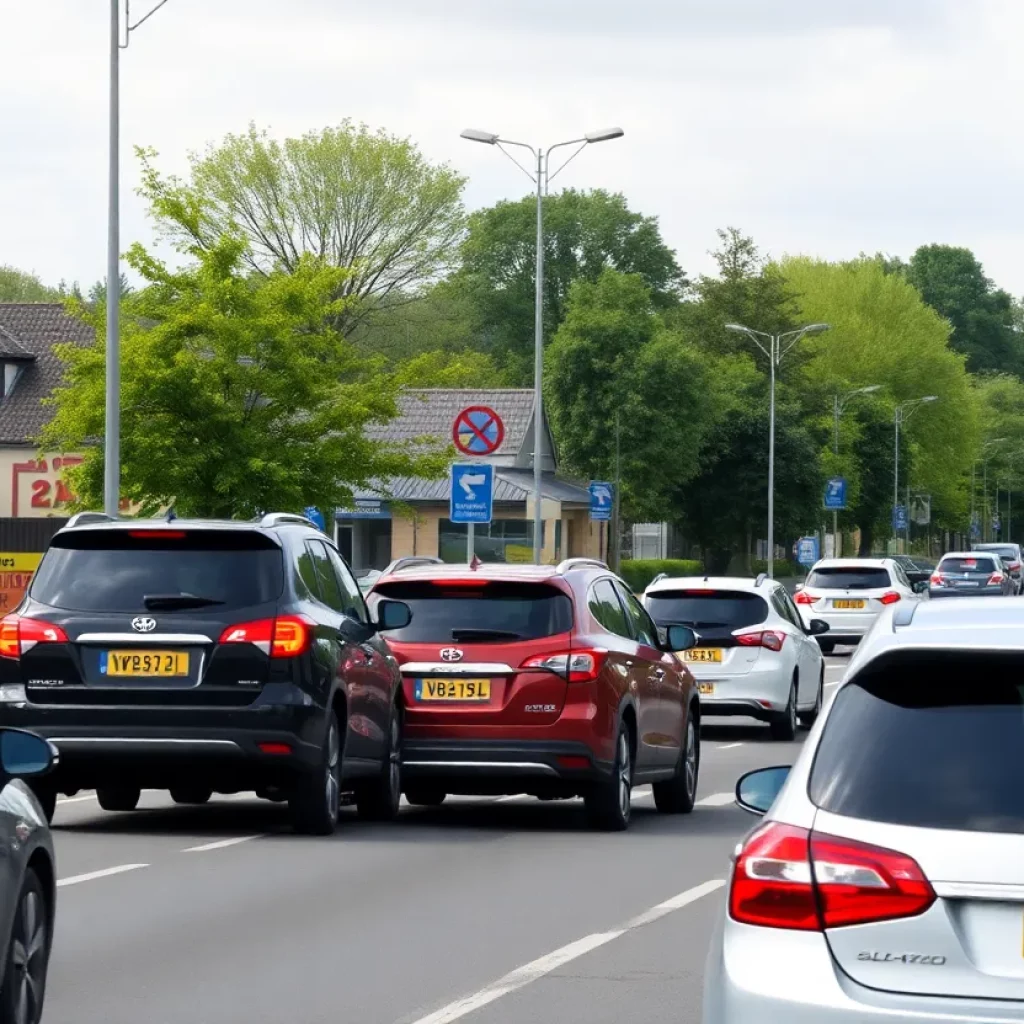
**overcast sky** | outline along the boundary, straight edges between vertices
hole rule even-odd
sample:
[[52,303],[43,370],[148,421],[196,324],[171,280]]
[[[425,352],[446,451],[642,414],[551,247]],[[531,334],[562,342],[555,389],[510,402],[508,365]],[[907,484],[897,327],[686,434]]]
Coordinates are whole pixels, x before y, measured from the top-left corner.
[[[942,242],[972,247],[999,285],[1024,295],[1024,225],[1021,218],[1024,139],[1019,124],[1023,77],[1024,0],[453,0],[171,0],[135,34],[122,57],[122,249],[153,234],[135,190],[138,178],[132,146],[154,146],[162,170],[183,170],[187,153],[253,122],[284,138],[351,118],[415,139],[430,159],[449,162],[470,176],[466,200],[470,208],[525,194],[531,184],[499,151],[458,139],[468,125],[543,145],[611,124],[623,127],[625,138],[587,149],[558,180],[563,184],[623,191],[634,209],[660,217],[663,234],[690,275],[709,270],[716,227],[737,225],[771,254],[805,253],[837,260],[876,250],[907,256],[921,243]],[[36,272],[48,283],[102,278],[105,264],[108,54],[108,0],[0,1],[0,261]],[[157,0],[132,0],[135,19]]]

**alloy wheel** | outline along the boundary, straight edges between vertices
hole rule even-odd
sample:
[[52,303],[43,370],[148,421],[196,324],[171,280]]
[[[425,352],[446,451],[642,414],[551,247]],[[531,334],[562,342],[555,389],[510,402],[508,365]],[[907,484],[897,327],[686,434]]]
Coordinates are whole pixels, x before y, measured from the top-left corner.
[[624,820],[629,820],[631,805],[631,767],[629,743],[625,730],[620,733],[619,742],[618,762],[619,768],[619,803],[620,811]]
[[798,725],[797,696],[797,684],[794,682],[791,689],[788,711],[791,727],[795,733]]
[[39,1018],[45,980],[47,932],[46,916],[39,893],[29,890],[23,897],[18,910],[18,922],[15,934],[12,938],[11,961],[14,976],[8,983],[13,984],[15,991],[14,1024],[36,1024]]
[[389,794],[393,803],[397,805],[401,797],[401,759],[400,712],[397,707],[392,716],[389,732]]
[[687,731],[684,769],[686,790],[688,798],[692,799],[695,794],[697,781],[698,761],[696,737],[696,730],[691,718],[687,725]]
[[336,721],[331,722],[328,737],[328,753],[326,769],[325,792],[326,804],[329,816],[335,820],[338,816],[340,805],[340,737]]

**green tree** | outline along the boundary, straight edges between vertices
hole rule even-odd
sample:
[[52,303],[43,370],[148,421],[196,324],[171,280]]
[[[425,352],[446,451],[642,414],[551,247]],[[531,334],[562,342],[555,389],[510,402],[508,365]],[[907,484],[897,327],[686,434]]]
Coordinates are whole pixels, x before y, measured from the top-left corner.
[[467,351],[456,352],[433,351],[422,353],[397,365],[395,371],[397,378],[406,386],[420,388],[468,388],[480,389],[501,388],[506,385],[505,376],[486,353]]
[[0,302],[14,302],[25,303],[58,301],[62,296],[58,290],[47,286],[34,274],[19,270],[13,266],[1,265],[0,270]]
[[628,517],[668,517],[672,509],[667,498],[697,472],[705,425],[710,415],[709,380],[700,354],[665,329],[643,277],[607,269],[593,282],[578,279],[570,288],[565,318],[546,354],[546,383],[549,413],[565,463],[581,476],[612,478],[615,468],[616,428],[619,424],[623,509]]
[[[106,285],[106,277],[95,282],[90,288],[87,294],[87,301],[94,305],[106,303],[107,290]],[[120,275],[120,296],[122,300],[126,298],[133,293],[134,289],[126,274],[123,271]]]
[[[606,268],[639,276],[650,293],[650,306],[659,311],[678,303],[686,281],[673,252],[661,238],[657,219],[631,211],[622,195],[599,190],[583,192],[570,189],[544,198],[544,250],[545,256],[544,331],[549,340],[565,318],[570,289],[577,280],[596,282]],[[460,268],[450,285],[467,296],[474,312],[472,325],[478,346],[492,353],[519,385],[532,381],[535,319],[536,198],[530,197],[514,202],[505,201],[471,215]]]
[[345,120],[339,126],[278,142],[252,125],[244,135],[228,135],[221,144],[191,156],[189,180],[159,175],[153,151],[138,151],[143,165],[142,195],[149,201],[157,224],[169,238],[184,248],[211,249],[227,234],[240,234],[248,241],[242,263],[258,274],[296,270],[306,255],[348,271],[338,279],[338,297],[349,299],[338,314],[338,327],[346,333],[392,298],[410,297],[453,266],[465,224],[461,194],[466,180],[446,165],[431,165],[412,142]]
[[[368,439],[365,427],[394,418],[399,381],[381,374],[378,362],[364,360],[330,325],[351,299],[338,299],[348,270],[328,267],[308,256],[298,258],[290,273],[275,271],[256,277],[246,272],[246,246],[242,240],[227,236],[195,250],[198,262],[180,271],[170,270],[136,244],[126,260],[149,286],[126,300],[122,325],[122,495],[150,510],[172,502],[181,514],[246,517],[266,509],[334,508],[349,503],[353,487],[400,474],[434,475],[443,471],[446,453],[414,454]],[[66,366],[65,383],[51,400],[56,412],[41,441],[48,450],[86,452],[84,462],[73,471],[73,486],[83,506],[97,506],[102,494],[103,450],[89,442],[103,433],[105,364],[102,344],[88,347],[63,346],[58,351]],[[75,312],[102,333],[104,308],[79,306]]]

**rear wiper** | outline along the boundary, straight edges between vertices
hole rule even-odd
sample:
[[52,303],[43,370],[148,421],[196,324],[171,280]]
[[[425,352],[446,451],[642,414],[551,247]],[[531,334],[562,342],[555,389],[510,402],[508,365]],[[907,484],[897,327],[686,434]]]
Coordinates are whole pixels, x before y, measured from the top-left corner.
[[515,640],[523,639],[522,635],[515,632],[498,629],[474,628],[454,628],[451,632],[452,639],[456,641]]
[[177,594],[164,594],[144,595],[143,603],[147,610],[165,610],[199,608],[225,604],[221,600],[184,593]]

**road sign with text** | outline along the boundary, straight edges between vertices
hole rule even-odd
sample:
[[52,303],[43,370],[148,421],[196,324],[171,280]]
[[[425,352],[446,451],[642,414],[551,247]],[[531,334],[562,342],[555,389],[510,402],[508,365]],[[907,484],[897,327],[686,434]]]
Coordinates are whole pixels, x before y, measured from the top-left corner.
[[590,505],[590,520],[595,521],[610,521],[612,516],[613,500],[613,485],[607,482],[591,481],[589,485]]
[[454,523],[471,524],[490,524],[492,517],[493,503],[494,465],[483,463],[472,464],[455,464],[451,466],[450,493],[450,521]]
[[846,496],[847,488],[846,478],[836,477],[828,480],[826,485],[824,497],[824,509],[834,511],[845,510],[847,506]]

